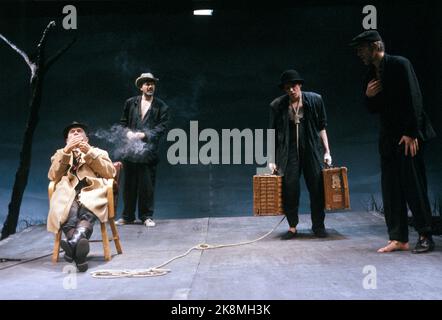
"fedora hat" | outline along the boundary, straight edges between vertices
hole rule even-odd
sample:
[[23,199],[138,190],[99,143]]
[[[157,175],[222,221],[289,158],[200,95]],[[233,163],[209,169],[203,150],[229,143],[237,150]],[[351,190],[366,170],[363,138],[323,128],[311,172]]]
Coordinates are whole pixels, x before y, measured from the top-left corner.
[[135,83],[136,87],[140,88],[143,83],[147,80],[152,80],[150,81],[158,82],[159,80],[157,77],[156,79],[152,73],[142,73],[135,81]]
[[72,128],[78,128],[78,127],[83,129],[86,133],[87,135],[88,128],[89,127],[85,124],[74,121],[72,123],[66,126],[63,130],[63,135],[65,140],[67,139],[69,132]]

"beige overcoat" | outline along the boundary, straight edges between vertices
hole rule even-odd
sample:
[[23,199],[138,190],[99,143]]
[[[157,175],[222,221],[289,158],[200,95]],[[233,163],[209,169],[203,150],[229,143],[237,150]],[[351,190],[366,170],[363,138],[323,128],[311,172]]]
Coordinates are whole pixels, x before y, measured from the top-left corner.
[[[108,217],[107,194],[108,179],[113,178],[116,172],[115,168],[106,151],[93,147],[86,154],[82,154],[79,166],[77,171],[77,175],[80,180],[86,177],[87,186],[83,187],[79,195],[79,201],[87,208],[96,215],[101,222],[106,222]],[[48,173],[49,180],[56,182],[55,190],[50,200],[50,204],[47,222],[47,231],[57,233],[63,223],[67,220],[70,208],[75,198],[75,187],[79,181],[69,170],[73,162],[73,154],[64,153],[62,149],[58,149],[51,159],[51,166]]]

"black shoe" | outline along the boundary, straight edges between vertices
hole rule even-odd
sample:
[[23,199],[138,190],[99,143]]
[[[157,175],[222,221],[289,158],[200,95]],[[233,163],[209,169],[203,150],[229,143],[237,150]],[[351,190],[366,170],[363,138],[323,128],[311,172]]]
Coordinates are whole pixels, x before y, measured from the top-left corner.
[[435,244],[432,238],[433,237],[420,237],[415,247],[412,251],[412,253],[418,254],[419,253],[424,253],[433,251],[435,247]]
[[328,235],[325,228],[320,228],[322,229],[314,229],[313,232],[316,237],[321,238],[326,238]]
[[60,243],[61,248],[65,251],[64,256],[65,261],[69,262],[69,263],[73,262],[73,250],[69,244],[66,240],[61,240]]
[[89,251],[89,239],[92,233],[92,225],[88,223],[81,221],[84,225],[77,226],[77,227],[72,237],[68,242],[69,246],[73,248],[74,254],[73,258],[77,266],[79,272],[85,272],[88,268],[86,258]]
[[281,240],[289,240],[295,238],[297,236],[297,232],[288,231],[283,235],[281,236]]
[[83,238],[78,241],[76,248],[75,257],[75,262],[77,266],[79,272],[83,272],[87,271],[88,267],[88,264],[86,259],[89,252],[89,243],[88,239],[84,238]]

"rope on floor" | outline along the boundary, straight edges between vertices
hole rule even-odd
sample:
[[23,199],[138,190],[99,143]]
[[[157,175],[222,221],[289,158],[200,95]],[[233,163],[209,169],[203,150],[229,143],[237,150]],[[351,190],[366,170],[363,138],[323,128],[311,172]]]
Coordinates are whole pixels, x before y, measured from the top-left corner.
[[176,260],[184,257],[194,250],[199,250],[203,251],[205,250],[239,246],[250,244],[257,242],[265,238],[271,234],[284,220],[285,215],[271,230],[264,235],[254,240],[230,244],[213,245],[205,243],[201,243],[193,247],[192,247],[183,254],[176,256],[157,266],[146,269],[122,270],[99,270],[91,272],[92,277],[102,279],[110,279],[128,277],[147,277],[162,276],[168,274],[172,270],[162,268],[165,266]]

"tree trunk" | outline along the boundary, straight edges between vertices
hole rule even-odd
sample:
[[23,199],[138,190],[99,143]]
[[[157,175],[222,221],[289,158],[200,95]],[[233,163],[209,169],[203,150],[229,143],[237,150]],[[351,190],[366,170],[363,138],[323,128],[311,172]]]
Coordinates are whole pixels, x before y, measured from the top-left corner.
[[31,162],[33,136],[39,120],[39,113],[41,102],[43,83],[43,79],[50,66],[66,51],[68,50],[75,41],[74,39],[45,62],[44,56],[44,49],[47,32],[50,28],[55,26],[55,22],[51,21],[44,31],[37,48],[37,53],[35,61],[31,61],[25,52],[19,49],[12,43],[0,34],[0,38],[4,40],[9,46],[20,54],[31,69],[30,93],[29,108],[30,111],[23,140],[22,148],[20,154],[20,162],[16,174],[10,202],[8,206],[8,214],[1,233],[1,240],[16,232],[20,210],[24,192],[27,185]]
[[1,233],[1,240],[16,232],[21,205],[24,192],[27,185],[31,162],[33,136],[39,120],[39,111],[41,104],[42,82],[42,75],[39,69],[37,69],[35,78],[31,80],[30,101],[30,112],[27,122],[27,126],[24,135],[22,147],[20,154],[20,160],[16,175],[10,202],[8,206],[8,214]]

